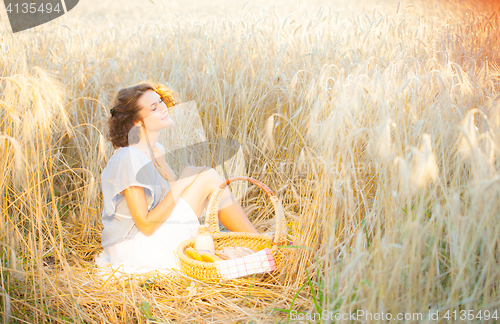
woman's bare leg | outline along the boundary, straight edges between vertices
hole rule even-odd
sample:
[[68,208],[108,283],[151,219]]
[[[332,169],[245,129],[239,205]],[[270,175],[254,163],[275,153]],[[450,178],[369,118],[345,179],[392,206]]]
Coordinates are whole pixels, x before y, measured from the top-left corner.
[[[202,172],[198,177],[184,192],[181,197],[188,203],[199,218],[214,191],[224,180],[213,168]],[[243,209],[230,190],[226,187],[220,198],[218,217],[220,222],[230,231],[259,233],[254,227],[253,227]]]
[[227,190],[234,200],[234,202],[224,208],[220,209],[218,213],[219,220],[225,227],[231,231],[242,232],[248,232],[259,233],[253,226],[246,215],[243,209],[232,193],[226,187],[226,191]]

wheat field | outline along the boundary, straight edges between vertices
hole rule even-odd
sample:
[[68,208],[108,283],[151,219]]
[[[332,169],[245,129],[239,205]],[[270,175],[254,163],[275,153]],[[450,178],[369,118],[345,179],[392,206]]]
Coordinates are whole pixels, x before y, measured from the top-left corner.
[[[12,35],[3,7],[0,28],[0,275],[0,307],[3,323],[221,323],[354,322],[444,323],[462,320],[472,323],[494,323],[500,307],[500,102],[499,7],[493,2],[426,1],[238,1],[227,4],[194,0],[188,2],[152,0],[148,2],[87,0],[59,19]],[[104,139],[111,101],[120,88],[146,80],[162,82],[175,90],[182,102],[196,102],[207,137],[236,139],[243,149],[246,174],[267,184],[281,198],[288,223],[287,229],[295,248],[290,249],[290,262],[262,280],[242,279],[225,282],[198,281],[185,277],[155,277],[153,281],[127,280],[101,281],[95,273],[94,256],[100,251],[102,199],[99,178],[113,147]],[[258,230],[273,231],[273,211],[269,203],[258,189],[250,185],[240,201]]]

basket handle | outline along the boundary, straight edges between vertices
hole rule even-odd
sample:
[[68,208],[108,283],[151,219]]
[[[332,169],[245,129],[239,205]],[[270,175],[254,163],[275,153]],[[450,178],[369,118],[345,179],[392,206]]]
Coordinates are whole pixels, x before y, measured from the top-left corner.
[[271,201],[275,211],[276,231],[272,244],[277,245],[283,242],[286,242],[286,233],[283,233],[284,229],[286,231],[286,220],[285,222],[283,207],[278,197],[274,194],[272,190],[262,182],[254,178],[243,176],[237,176],[229,179],[223,182],[213,193],[208,204],[205,224],[209,226],[210,231],[213,233],[220,233],[219,226],[218,209],[221,196],[226,186],[230,183],[239,180],[246,180],[258,186],[267,194]]

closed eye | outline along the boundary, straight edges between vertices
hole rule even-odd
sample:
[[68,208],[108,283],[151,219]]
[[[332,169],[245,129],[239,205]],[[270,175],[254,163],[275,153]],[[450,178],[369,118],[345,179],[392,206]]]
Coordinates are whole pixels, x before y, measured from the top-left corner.
[[161,101],[161,97],[157,103],[154,103],[150,105],[153,106],[153,110],[152,108],[153,111],[157,110],[156,106],[158,105],[156,104],[161,104],[162,100]]

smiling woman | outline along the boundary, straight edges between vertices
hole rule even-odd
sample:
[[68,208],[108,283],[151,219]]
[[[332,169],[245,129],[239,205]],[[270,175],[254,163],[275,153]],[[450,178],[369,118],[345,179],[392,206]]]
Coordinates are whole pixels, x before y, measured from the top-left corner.
[[[162,157],[165,152],[164,146],[156,142],[161,131],[173,123],[168,110],[176,105],[171,91],[162,85],[142,83],[119,91],[111,111],[108,137],[116,149],[101,175],[104,207],[102,218],[103,225],[102,240],[103,252],[99,258],[106,258],[112,266],[124,266],[124,271],[140,273],[156,269],[160,271],[178,266],[174,252],[179,243],[196,235],[201,214],[213,192],[224,181],[213,168],[187,166],[178,178]],[[238,231],[257,232],[232,194],[227,187],[221,199],[219,215],[220,220],[229,230]]]

